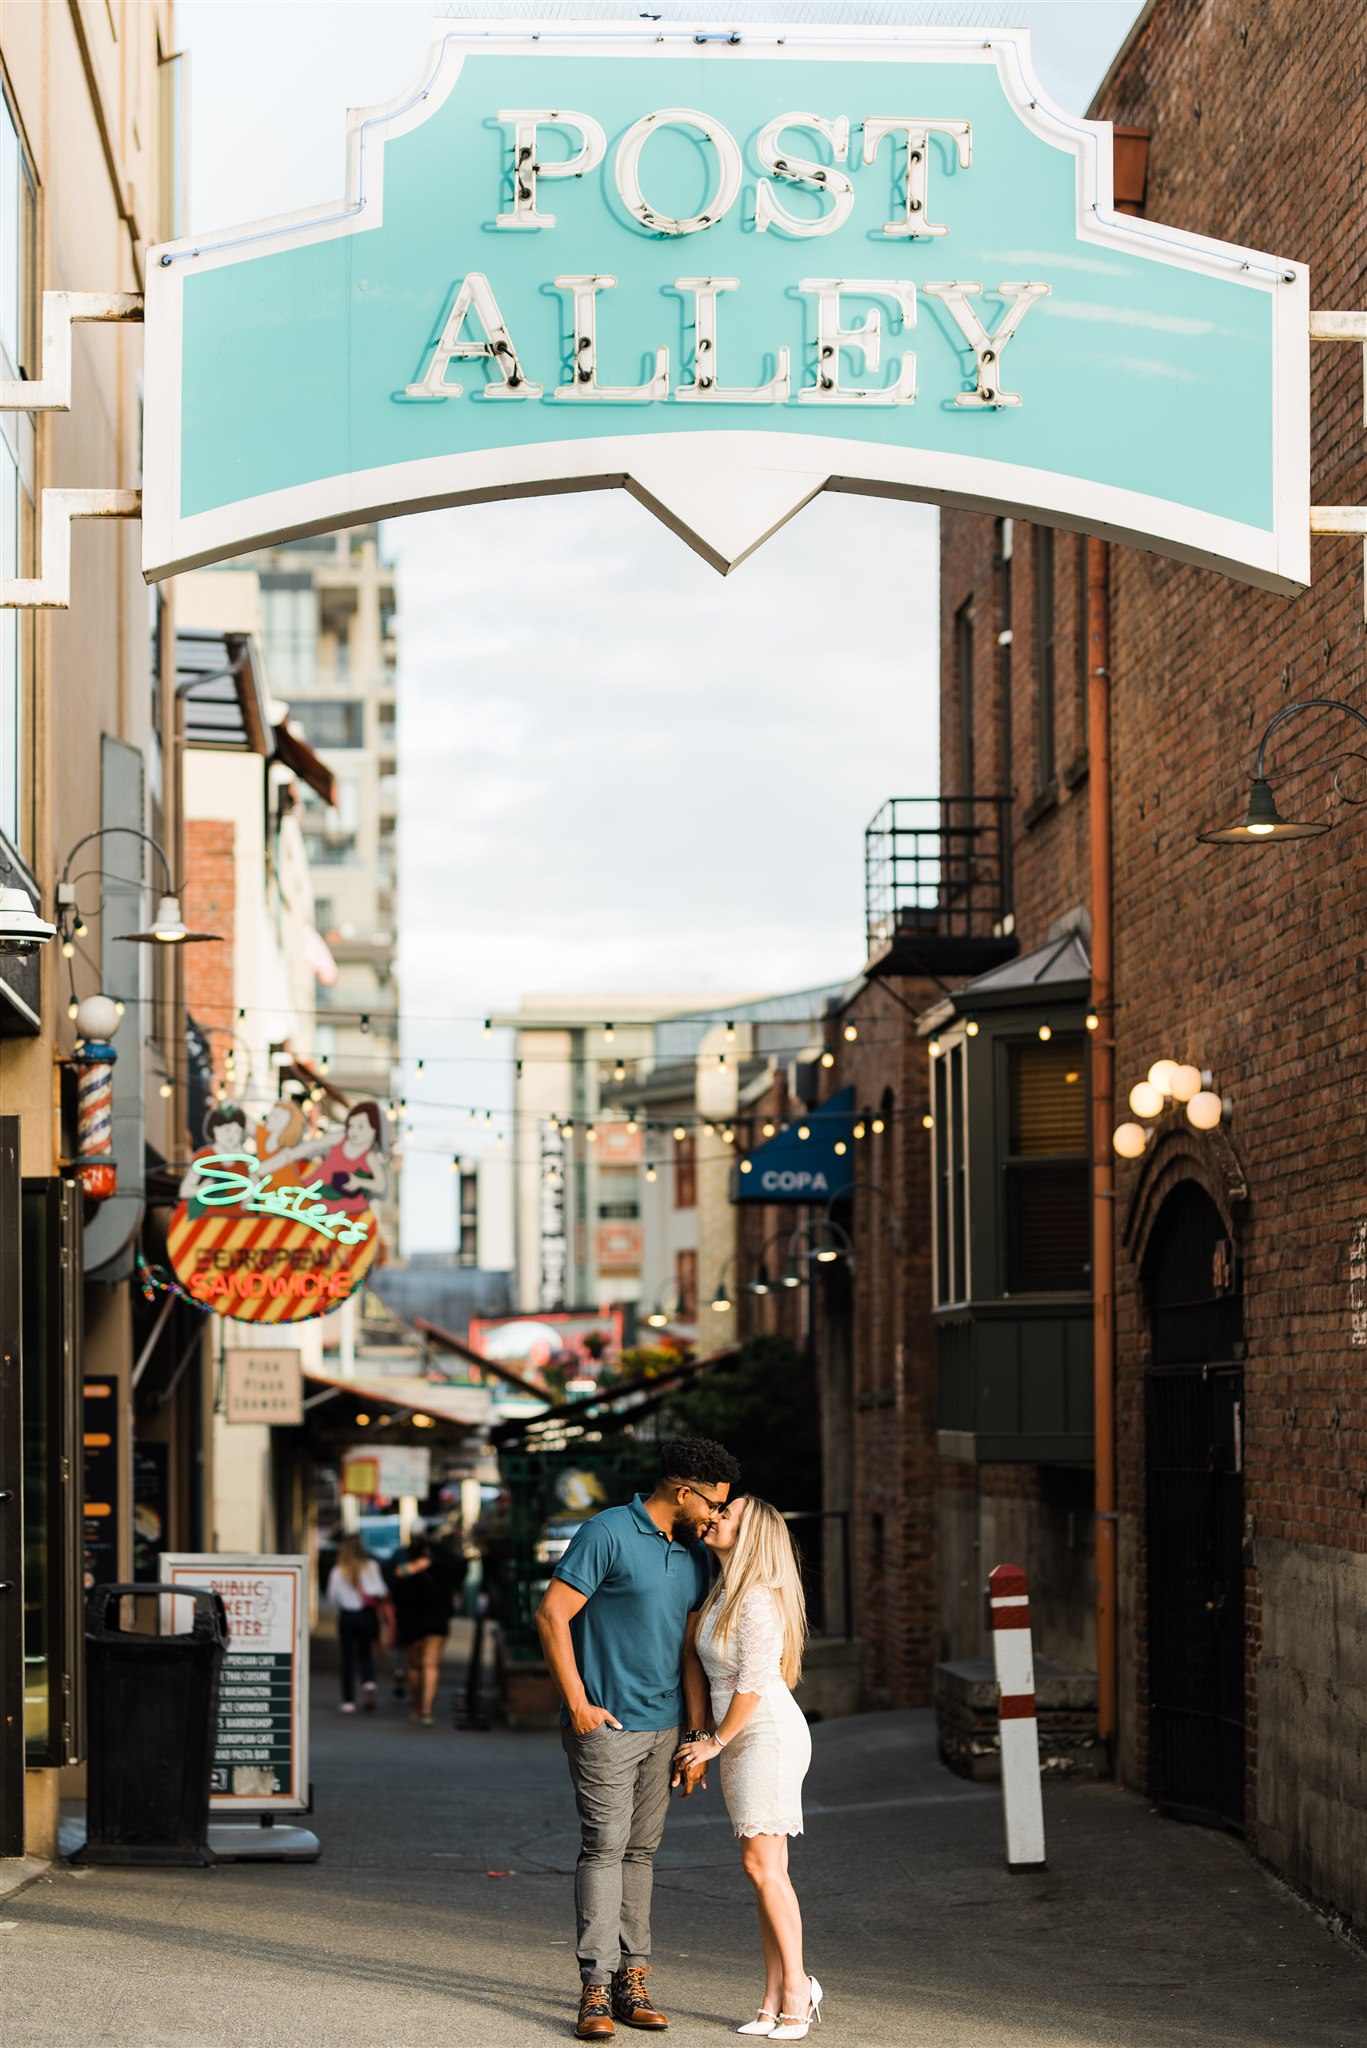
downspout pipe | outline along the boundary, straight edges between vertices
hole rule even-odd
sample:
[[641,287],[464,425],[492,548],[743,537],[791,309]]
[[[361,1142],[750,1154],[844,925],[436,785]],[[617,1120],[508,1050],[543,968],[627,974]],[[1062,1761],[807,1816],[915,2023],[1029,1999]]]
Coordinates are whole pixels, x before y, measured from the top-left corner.
[[1091,1048],[1093,1310],[1097,1705],[1098,1736],[1113,1771],[1116,1757],[1118,1684],[1118,1586],[1115,1416],[1115,1170],[1112,1137],[1115,1109],[1115,1003],[1114,999],[1110,693],[1111,676],[1109,548],[1103,540],[1087,538],[1087,597],[1090,895],[1093,1011],[1098,1020]]

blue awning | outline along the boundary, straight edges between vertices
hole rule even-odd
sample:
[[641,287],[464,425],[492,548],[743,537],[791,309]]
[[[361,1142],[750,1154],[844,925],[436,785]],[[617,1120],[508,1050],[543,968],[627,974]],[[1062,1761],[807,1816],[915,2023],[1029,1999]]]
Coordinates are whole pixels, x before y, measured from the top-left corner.
[[854,1119],[854,1088],[849,1086],[756,1148],[733,1172],[732,1203],[825,1203],[848,1190],[855,1178],[851,1148]]

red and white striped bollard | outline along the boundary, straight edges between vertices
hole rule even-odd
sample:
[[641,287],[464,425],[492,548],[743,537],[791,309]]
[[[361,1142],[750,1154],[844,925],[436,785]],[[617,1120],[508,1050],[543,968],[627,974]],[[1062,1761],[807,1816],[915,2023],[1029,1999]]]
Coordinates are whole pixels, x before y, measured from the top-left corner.
[[1024,1570],[1013,1564],[1002,1564],[990,1572],[988,1587],[996,1679],[999,1692],[999,1730],[1008,1869],[1015,1872],[1045,1868],[1045,1853],[1038,1734],[1028,1586]]

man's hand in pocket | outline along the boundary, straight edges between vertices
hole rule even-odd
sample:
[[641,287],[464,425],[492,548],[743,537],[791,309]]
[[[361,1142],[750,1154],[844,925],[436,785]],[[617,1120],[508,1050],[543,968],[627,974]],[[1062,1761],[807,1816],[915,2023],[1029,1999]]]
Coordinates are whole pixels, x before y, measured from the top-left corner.
[[582,1738],[592,1734],[605,1725],[620,1731],[622,1724],[605,1708],[586,1703],[581,1707],[570,1712],[570,1727],[575,1735]]

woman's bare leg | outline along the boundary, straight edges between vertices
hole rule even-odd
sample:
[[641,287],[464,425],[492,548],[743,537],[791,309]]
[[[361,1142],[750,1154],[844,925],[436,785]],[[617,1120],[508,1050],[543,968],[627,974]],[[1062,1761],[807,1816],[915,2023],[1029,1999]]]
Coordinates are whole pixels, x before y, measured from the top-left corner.
[[[808,1983],[803,1961],[801,1912],[798,1899],[787,1872],[787,1836],[764,1835],[742,1839],[742,1863],[758,1894],[762,1928],[766,1922],[779,1964],[781,2010],[805,2017]],[[772,1965],[769,1946],[766,1941],[766,2004],[773,2005],[770,1997]]]
[[422,1642],[422,1701],[419,1711],[424,1716],[431,1716],[439,1679],[439,1666],[442,1638],[437,1636],[428,1636]]

